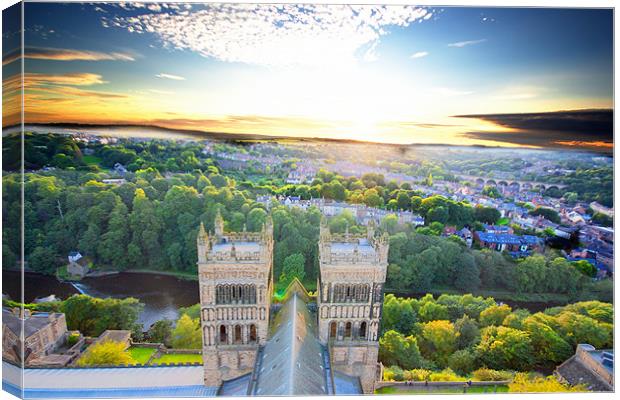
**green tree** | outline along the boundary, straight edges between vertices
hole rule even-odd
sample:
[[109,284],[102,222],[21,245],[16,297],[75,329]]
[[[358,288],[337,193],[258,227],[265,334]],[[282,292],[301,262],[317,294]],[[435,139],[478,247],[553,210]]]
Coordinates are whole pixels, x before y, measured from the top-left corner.
[[483,310],[480,314],[479,320],[482,327],[491,326],[489,325],[501,326],[506,317],[510,314],[512,310],[511,307],[505,304],[500,305],[495,305]]
[[456,349],[458,337],[458,333],[451,322],[446,320],[434,320],[423,325],[422,332],[422,338],[424,339],[422,349],[425,356],[437,362],[440,366],[445,367],[447,364],[447,359]]
[[521,370],[523,371],[532,369],[535,359],[531,339],[527,332],[505,327],[488,326],[482,330],[480,343],[476,346],[476,350],[483,365],[493,369],[504,369]]
[[281,285],[285,287],[296,278],[300,281],[303,281],[305,274],[305,268],[304,270],[305,260],[303,254],[297,253],[288,256],[284,259],[283,268],[282,274],[280,275],[279,282]]
[[78,360],[76,365],[80,366],[114,365],[134,364],[135,362],[129,353],[125,351],[126,343],[107,340],[96,343],[90,346]]
[[183,314],[178,320],[174,329],[172,332],[172,336],[171,343],[173,348],[186,349],[198,349],[202,348],[202,338],[200,326],[200,321],[197,319],[191,319],[187,314]]
[[406,369],[421,368],[425,364],[419,350],[416,338],[412,336],[405,336],[395,331],[391,330],[386,332],[379,340],[379,358],[383,364],[388,366],[397,365]]
[[170,347],[172,343],[173,326],[173,322],[167,319],[163,319],[165,320],[160,320],[151,325],[148,331],[148,337],[150,342],[157,343],[163,343],[165,346]]

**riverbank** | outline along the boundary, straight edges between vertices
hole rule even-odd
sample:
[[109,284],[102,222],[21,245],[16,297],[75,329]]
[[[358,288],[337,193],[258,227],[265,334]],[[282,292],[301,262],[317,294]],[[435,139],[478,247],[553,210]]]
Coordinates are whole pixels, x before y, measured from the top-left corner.
[[138,269],[133,269],[131,270],[122,271],[123,273],[136,274],[143,274],[158,275],[175,277],[176,278],[191,281],[198,281],[198,276],[197,272],[195,273],[190,273],[174,271],[161,271]]

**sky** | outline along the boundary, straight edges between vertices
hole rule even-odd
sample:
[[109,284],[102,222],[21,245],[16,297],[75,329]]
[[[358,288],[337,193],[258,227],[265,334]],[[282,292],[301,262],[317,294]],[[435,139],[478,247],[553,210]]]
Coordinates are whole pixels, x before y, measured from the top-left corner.
[[[499,8],[388,6],[120,3],[67,4],[49,3],[25,3],[25,122],[34,123],[140,124],[215,132],[365,140],[394,143],[431,143],[502,146],[557,147],[610,150],[613,146],[613,11],[602,9]],[[9,105],[19,93],[19,46],[7,28],[3,34],[3,127],[19,122],[18,109]]]

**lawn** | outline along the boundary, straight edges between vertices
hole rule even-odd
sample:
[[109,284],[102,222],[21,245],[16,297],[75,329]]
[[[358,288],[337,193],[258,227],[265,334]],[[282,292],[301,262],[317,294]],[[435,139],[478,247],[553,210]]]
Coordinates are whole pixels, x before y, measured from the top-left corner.
[[[428,387],[430,388],[418,387],[407,388],[399,387],[384,387],[379,389],[374,393],[379,394],[463,394],[463,387]],[[504,385],[498,385],[497,387],[491,386],[474,386],[467,388],[466,393],[470,394],[475,393],[504,393],[508,392],[508,386]]]
[[504,225],[508,225],[510,223],[510,219],[505,217],[502,218],[501,218],[497,221],[497,225],[502,226]]
[[101,158],[98,157],[93,155],[84,155],[82,158],[83,161],[88,165],[99,165],[101,161]]
[[152,355],[156,352],[156,348],[136,347],[131,347],[127,350],[136,363],[146,364]]
[[202,363],[203,359],[201,354],[165,354],[159,358],[151,360],[153,365],[167,363],[167,364],[176,363],[188,363],[186,362],[195,363],[197,362]]

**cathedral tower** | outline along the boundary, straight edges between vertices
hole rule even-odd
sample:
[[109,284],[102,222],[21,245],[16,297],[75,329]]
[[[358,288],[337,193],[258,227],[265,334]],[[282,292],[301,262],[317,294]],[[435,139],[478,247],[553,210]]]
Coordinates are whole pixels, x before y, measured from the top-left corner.
[[222,382],[250,372],[253,368],[258,347],[266,342],[268,335],[269,313],[273,287],[272,276],[273,244],[273,224],[269,216],[260,232],[224,232],[224,222],[218,210],[215,220],[215,233],[209,236],[201,223],[197,239],[198,255],[198,267],[201,305],[201,322],[203,337],[203,356],[205,372],[205,385],[210,386],[219,386]]
[[324,218],[321,222],[319,245],[320,270],[317,299],[320,341],[330,347],[333,368],[349,375],[358,376],[365,393],[373,393],[375,380],[377,379],[379,326],[382,311],[383,291],[388,263],[387,258],[389,245],[387,234],[376,238],[374,222],[369,223],[367,235],[352,235],[347,232],[343,235],[331,234]]

